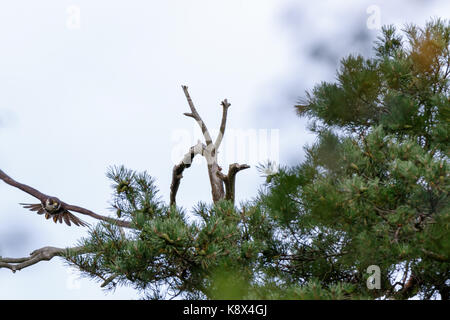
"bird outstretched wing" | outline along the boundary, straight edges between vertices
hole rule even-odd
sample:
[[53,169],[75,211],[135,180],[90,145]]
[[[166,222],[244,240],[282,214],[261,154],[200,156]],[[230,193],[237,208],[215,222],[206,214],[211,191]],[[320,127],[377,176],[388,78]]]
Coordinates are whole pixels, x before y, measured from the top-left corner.
[[49,213],[40,203],[36,204],[32,204],[20,203],[23,207],[30,210],[30,211],[34,211],[41,215],[45,213],[45,218],[48,219],[52,218],[55,223],[59,222],[62,223],[63,221],[69,226],[71,226],[71,222],[77,226],[89,226],[89,224],[80,219],[71,213],[67,210],[63,209],[56,213]]
[[20,203],[23,207],[30,210],[31,211],[36,211],[39,215],[46,213],[46,211],[40,203],[36,204],[32,204]]

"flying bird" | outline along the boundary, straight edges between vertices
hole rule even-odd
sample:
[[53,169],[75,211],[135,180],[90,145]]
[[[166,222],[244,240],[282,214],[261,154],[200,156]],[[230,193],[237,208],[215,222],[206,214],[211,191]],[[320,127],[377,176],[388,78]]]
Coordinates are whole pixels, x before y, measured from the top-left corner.
[[78,226],[88,226],[89,224],[85,222],[78,218],[67,210],[62,202],[58,198],[54,197],[49,197],[40,203],[34,204],[19,203],[25,208],[34,211],[41,215],[44,214],[46,219],[52,218],[55,223],[59,222],[62,223],[63,221],[69,226],[71,226],[71,222]]
[[[36,212],[41,215],[45,214],[46,219],[52,218],[55,223],[59,221],[61,223],[64,221],[69,227],[72,223],[78,226],[89,226],[89,224],[81,220],[69,211],[73,211],[88,215],[97,219],[108,221],[108,218],[104,217],[84,208],[68,204],[55,197],[47,195],[32,187],[14,180],[0,169],[0,179],[6,183],[21,190],[38,199],[41,203],[33,204],[19,203],[25,208]],[[124,226],[128,226],[128,222],[118,221]]]

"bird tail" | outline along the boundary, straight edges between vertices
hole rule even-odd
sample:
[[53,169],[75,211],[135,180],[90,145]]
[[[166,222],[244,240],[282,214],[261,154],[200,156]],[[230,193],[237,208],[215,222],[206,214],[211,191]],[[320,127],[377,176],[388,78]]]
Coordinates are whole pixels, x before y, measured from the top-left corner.
[[72,221],[75,225],[85,227],[90,225],[86,222],[80,219],[71,213],[70,212],[66,212],[63,216],[65,222],[70,226],[70,221]]

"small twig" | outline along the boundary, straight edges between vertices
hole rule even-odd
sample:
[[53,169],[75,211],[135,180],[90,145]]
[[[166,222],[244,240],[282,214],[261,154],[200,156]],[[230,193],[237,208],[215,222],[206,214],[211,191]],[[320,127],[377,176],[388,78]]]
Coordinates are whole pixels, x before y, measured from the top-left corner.
[[421,250],[427,257],[437,261],[444,262],[450,263],[450,258],[436,253],[422,248]]
[[103,288],[113,281],[118,275],[116,274],[114,274],[112,275],[106,279],[104,281],[101,285],[100,287]]
[[402,280],[402,288],[406,287],[405,286],[406,281],[408,273],[409,273],[409,268],[410,262],[408,261],[405,266],[405,270]]
[[395,232],[394,235],[394,239],[390,242],[393,243],[398,243],[398,240],[400,239],[398,239],[401,228],[401,226],[399,226]]
[[419,283],[418,279],[417,278],[412,271],[411,274],[409,278],[405,284],[400,291],[397,292],[396,295],[400,295],[404,299],[409,297],[413,291],[413,290]]

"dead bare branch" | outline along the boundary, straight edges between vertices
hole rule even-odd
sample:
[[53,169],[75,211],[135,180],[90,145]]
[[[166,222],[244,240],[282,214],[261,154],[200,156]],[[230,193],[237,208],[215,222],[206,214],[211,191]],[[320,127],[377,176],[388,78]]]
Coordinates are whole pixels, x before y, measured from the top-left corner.
[[190,167],[195,156],[199,154],[203,156],[205,149],[205,145],[198,141],[197,145],[191,147],[188,153],[185,154],[182,161],[178,164],[174,166],[172,173],[172,181],[170,189],[170,205],[176,204],[176,197],[179,186],[183,175],[182,175],[185,169]]
[[232,105],[226,100],[228,99],[226,99],[221,102],[221,103],[223,110],[222,117],[219,134],[218,135],[214,144],[215,146],[215,150],[218,150],[222,141],[223,137],[225,133],[227,118],[227,114],[228,108]]
[[220,179],[224,182],[226,191],[225,198],[227,200],[231,200],[234,204],[235,194],[235,185],[236,175],[239,171],[244,170],[250,168],[250,166],[245,164],[241,164],[235,163],[229,165],[228,175],[225,175],[219,171],[217,174]]
[[[207,168],[210,181],[213,203],[225,198],[225,199],[234,201],[235,193],[235,175],[241,170],[249,168],[249,165],[240,165],[236,163],[231,165],[230,164],[228,176],[221,173],[221,168],[217,162],[217,154],[225,132],[226,126],[228,109],[231,105],[225,98],[221,103],[223,109],[222,114],[222,118],[219,133],[213,145],[208,129],[198,113],[188,92],[188,87],[183,85],[182,87],[191,110],[191,113],[184,113],[184,115],[194,118],[201,128],[206,144],[203,148],[201,154],[207,159]],[[176,195],[184,169],[188,167],[183,161],[174,167],[172,174],[171,195],[170,200],[171,204],[175,204],[175,200]],[[192,147],[189,153],[185,154],[185,159],[192,161],[193,157],[198,153],[192,152]],[[226,190],[224,190],[224,183]]]
[[84,247],[62,248],[47,246],[42,248],[35,250],[31,253],[29,257],[18,258],[14,258],[0,257],[0,268],[7,268],[14,272],[19,271],[25,268],[33,265],[41,261],[48,261],[57,256],[61,256],[69,252],[74,253],[85,253],[86,249]]
[[209,132],[205,124],[200,116],[197,111],[190,96],[188,91],[188,87],[184,85],[182,85],[182,87],[190,108],[191,109],[191,113],[184,113],[186,116],[194,118],[200,127],[202,131],[202,133],[205,139],[206,145],[208,147],[212,144],[212,140]]

